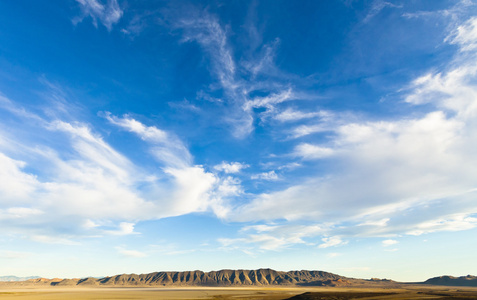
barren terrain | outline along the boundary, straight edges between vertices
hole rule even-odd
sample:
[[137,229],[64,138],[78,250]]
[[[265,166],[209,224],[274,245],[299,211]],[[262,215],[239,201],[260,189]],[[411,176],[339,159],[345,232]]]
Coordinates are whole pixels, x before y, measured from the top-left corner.
[[112,288],[108,287],[57,287],[13,286],[9,287],[4,284],[0,289],[0,299],[14,299],[19,300],[26,299],[39,300],[49,299],[53,300],[60,299],[88,300],[97,299],[185,299],[228,299],[232,300],[251,299],[277,300],[286,299],[326,300],[369,299],[461,299],[477,299],[477,288],[471,287],[452,287],[412,285],[404,285],[399,288],[369,288],[361,287],[351,288],[329,287],[314,287],[300,288],[294,287],[278,288],[235,287],[223,288],[200,287],[164,288],[146,288],[142,287],[134,288],[116,287]]

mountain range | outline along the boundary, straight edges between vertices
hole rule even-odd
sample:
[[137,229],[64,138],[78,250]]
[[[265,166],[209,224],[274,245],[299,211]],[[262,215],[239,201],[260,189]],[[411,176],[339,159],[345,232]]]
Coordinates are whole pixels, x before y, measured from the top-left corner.
[[425,281],[424,284],[438,285],[447,286],[472,286],[477,287],[477,276],[468,275],[466,276],[455,277],[453,276],[443,276],[431,278]]
[[146,274],[125,274],[97,279],[91,277],[78,280],[72,279],[66,279],[52,285],[93,285],[116,286],[188,286],[249,286],[284,285],[288,286],[293,285],[338,285],[345,282],[348,278],[323,271],[297,271],[283,272],[270,269],[259,269],[257,270],[224,270],[207,272],[197,271],[175,272],[157,272]]
[[[268,269],[246,270],[223,270],[207,272],[199,271],[171,272],[156,272],[145,274],[124,274],[99,278],[89,277],[85,278],[65,279],[56,278],[52,279],[40,278],[24,278],[21,282],[19,277],[12,276],[0,277],[0,281],[11,281],[7,284],[20,285],[78,286],[149,286],[153,287],[164,286],[194,286],[223,287],[230,286],[234,287],[243,286],[377,286],[396,286],[402,284],[391,280],[383,279],[370,279],[370,280],[350,278],[322,271],[310,271],[306,270],[285,272]],[[477,277],[469,275],[460,277],[444,276],[432,278],[418,284],[467,286],[477,286]]]

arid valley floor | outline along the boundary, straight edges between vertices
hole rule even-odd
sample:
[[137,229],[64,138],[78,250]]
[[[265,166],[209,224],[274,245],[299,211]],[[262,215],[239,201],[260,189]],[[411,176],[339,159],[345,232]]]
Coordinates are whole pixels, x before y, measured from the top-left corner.
[[273,300],[290,299],[322,300],[375,299],[477,299],[477,288],[471,287],[453,287],[409,285],[393,288],[374,288],[358,287],[354,288],[330,287],[284,287],[250,288],[244,287],[216,288],[204,287],[162,288],[146,288],[142,287],[136,288],[75,287],[37,287],[33,286],[15,287],[1,286],[0,291],[0,299],[14,299],[21,300],[25,299],[42,300],[49,299],[53,300],[66,299],[82,300],[105,299],[136,299],[140,300],[153,299],[257,299]]

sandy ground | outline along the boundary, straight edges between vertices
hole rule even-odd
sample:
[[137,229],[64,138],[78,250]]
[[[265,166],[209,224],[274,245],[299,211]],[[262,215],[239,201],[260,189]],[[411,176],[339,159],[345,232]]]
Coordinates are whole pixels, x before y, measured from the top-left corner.
[[77,300],[102,299],[183,299],[268,299],[272,300],[277,299],[285,299],[310,290],[311,289],[290,289],[272,288],[268,289],[246,288],[176,288],[172,289],[166,288],[83,288],[79,287],[69,288],[62,288],[48,287],[40,288],[34,287],[30,288],[20,287],[22,288],[0,289],[0,299],[43,299],[73,299]]
[[364,300],[379,299],[390,299],[394,300],[403,299],[477,299],[477,288],[453,287],[409,286],[401,288],[311,288],[191,288],[107,288],[101,287],[95,288],[73,287],[66,288],[50,287],[30,287],[0,288],[0,299],[27,299],[40,300],[72,299],[76,300],[123,299],[215,299],[233,300],[250,299],[278,300],[291,298],[295,295],[295,299],[322,300],[337,300],[360,299]]

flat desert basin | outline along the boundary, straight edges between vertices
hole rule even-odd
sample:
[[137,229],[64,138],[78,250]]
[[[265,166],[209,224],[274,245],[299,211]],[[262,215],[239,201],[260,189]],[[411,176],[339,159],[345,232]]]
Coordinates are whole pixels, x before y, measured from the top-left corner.
[[1,286],[0,291],[0,300],[15,299],[51,300],[62,299],[85,300],[113,299],[117,300],[126,299],[131,300],[138,299],[215,299],[232,300],[251,299],[278,300],[291,298],[298,300],[302,299],[309,300],[344,300],[359,299],[363,300],[382,299],[477,299],[477,288],[457,287],[413,286],[404,286],[400,288],[367,288],[363,287],[355,288],[329,287],[288,287],[262,288],[258,287],[222,288],[200,287],[168,288],[142,287],[50,287],[9,287]]

